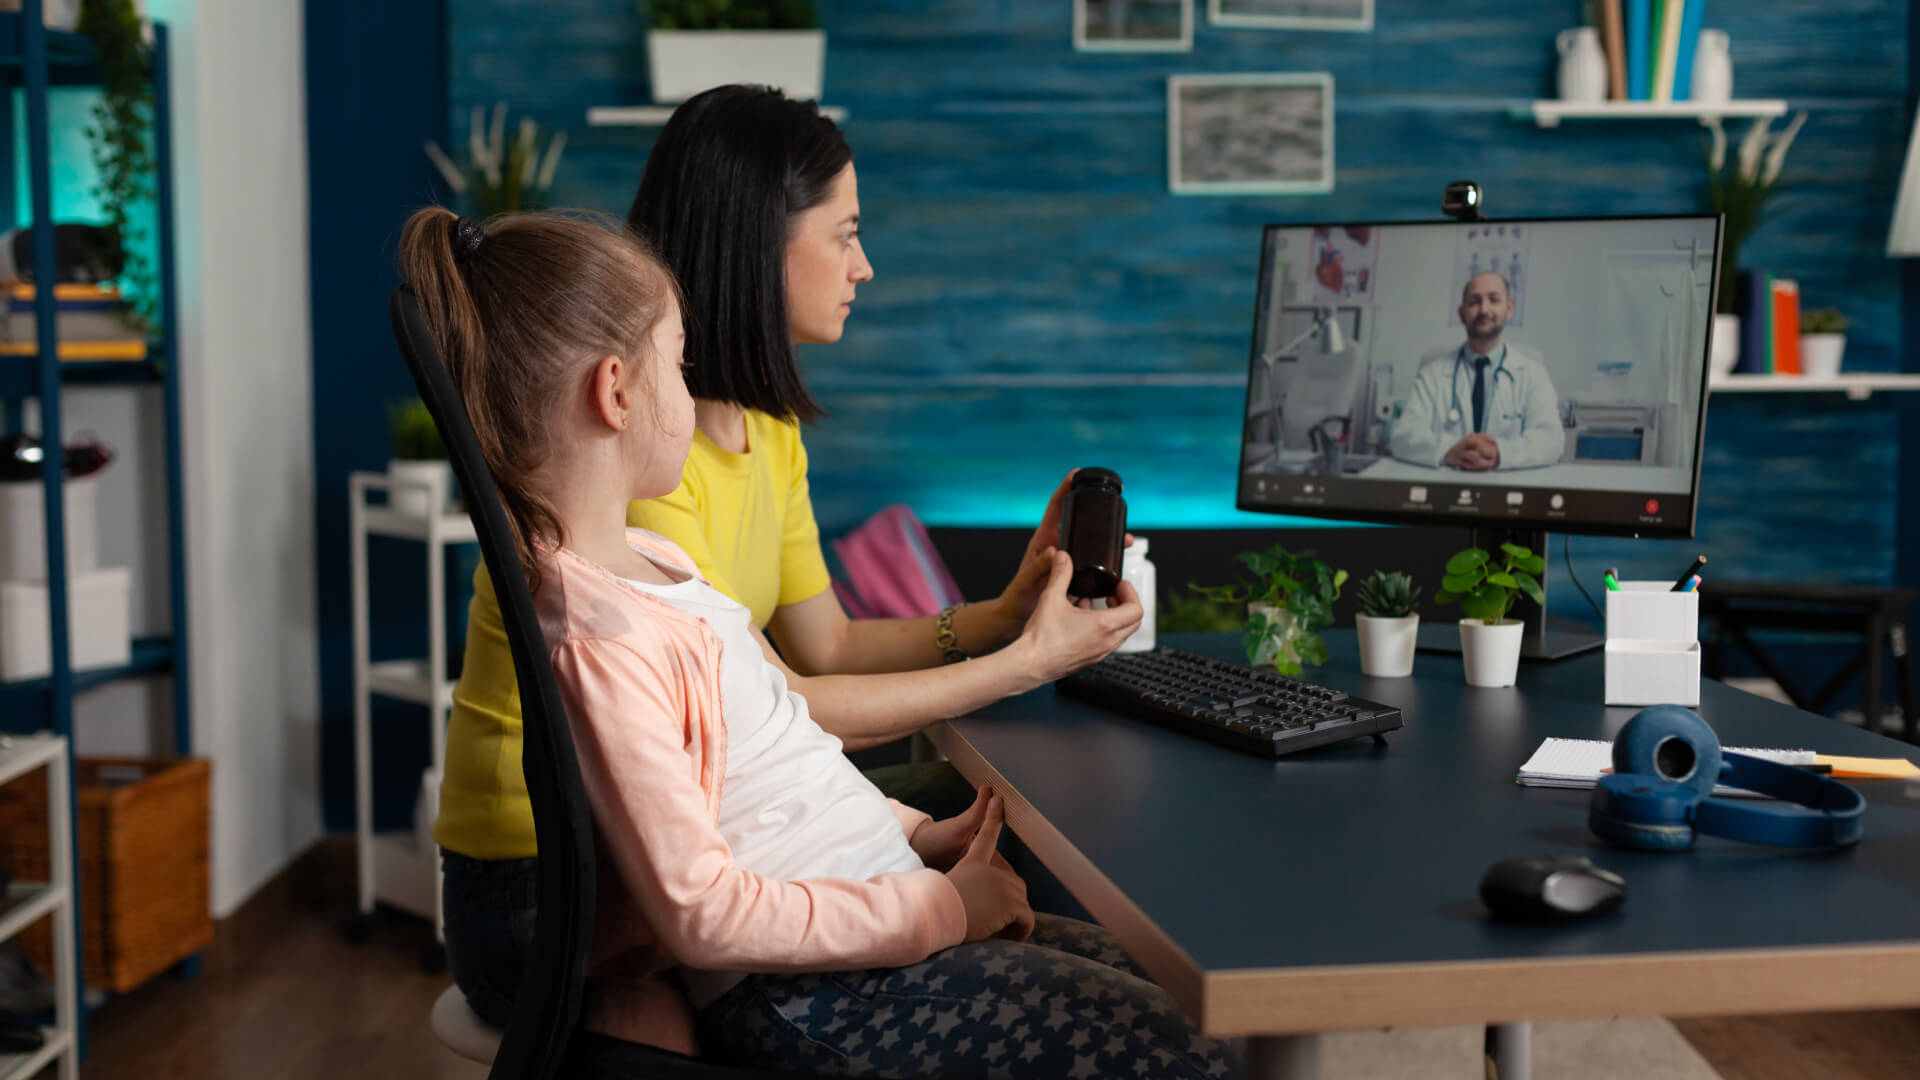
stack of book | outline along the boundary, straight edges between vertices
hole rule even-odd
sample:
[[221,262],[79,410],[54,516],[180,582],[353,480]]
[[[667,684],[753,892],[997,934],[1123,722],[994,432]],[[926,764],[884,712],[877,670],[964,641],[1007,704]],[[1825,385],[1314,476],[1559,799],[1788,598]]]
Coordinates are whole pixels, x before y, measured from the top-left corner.
[[1742,274],[1737,306],[1741,317],[1741,342],[1740,359],[1734,374],[1777,375],[1798,375],[1802,373],[1800,333],[1800,302],[1797,281],[1755,269]]
[[1616,100],[1667,102],[1689,99],[1693,65],[1705,0],[1597,0],[1595,11],[1611,74],[1609,98]]
[[[65,360],[144,360],[147,354],[147,337],[129,316],[129,306],[116,287],[58,283],[54,288],[59,359]],[[34,356],[39,353],[34,308],[35,286],[29,283],[16,283],[6,286],[6,318],[0,322],[0,356]]]

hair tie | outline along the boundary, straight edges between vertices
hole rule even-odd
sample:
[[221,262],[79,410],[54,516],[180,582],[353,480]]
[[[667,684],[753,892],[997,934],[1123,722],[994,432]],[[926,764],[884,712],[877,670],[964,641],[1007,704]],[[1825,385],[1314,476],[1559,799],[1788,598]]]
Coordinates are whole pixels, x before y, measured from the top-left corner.
[[453,250],[456,255],[462,257],[470,257],[476,253],[484,237],[484,227],[481,221],[469,217],[461,216],[456,221],[453,239]]

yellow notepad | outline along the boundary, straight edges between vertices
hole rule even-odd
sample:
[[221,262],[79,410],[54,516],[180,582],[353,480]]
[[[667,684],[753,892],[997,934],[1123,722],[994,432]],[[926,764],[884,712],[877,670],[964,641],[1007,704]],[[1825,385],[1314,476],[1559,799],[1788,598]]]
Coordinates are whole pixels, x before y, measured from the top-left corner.
[[1897,779],[1920,778],[1920,766],[1905,758],[1875,758],[1823,755],[1816,755],[1816,763],[1830,766],[1834,778],[1876,778]]

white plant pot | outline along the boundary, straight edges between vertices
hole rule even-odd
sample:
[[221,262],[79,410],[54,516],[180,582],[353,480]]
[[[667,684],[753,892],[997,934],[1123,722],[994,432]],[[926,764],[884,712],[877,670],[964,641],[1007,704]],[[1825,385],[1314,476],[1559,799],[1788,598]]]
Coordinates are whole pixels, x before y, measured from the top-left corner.
[[1488,626],[1483,620],[1469,618],[1458,621],[1466,681],[1469,686],[1495,688],[1510,687],[1515,684],[1524,635],[1524,623],[1516,620]]
[[653,101],[659,104],[678,103],[713,87],[737,83],[773,86],[793,99],[819,101],[823,87],[826,34],[821,30],[731,30],[723,31],[650,31],[647,39]]
[[1711,347],[1709,360],[1711,377],[1718,378],[1731,374],[1737,366],[1740,358],[1740,319],[1738,315],[1716,314],[1713,318]]
[[1376,618],[1363,613],[1356,616],[1362,674],[1371,677],[1397,678],[1410,676],[1412,670],[1418,638],[1419,615],[1415,614],[1394,618]]
[[390,509],[411,517],[424,519],[446,510],[451,485],[449,463],[443,460],[412,461],[395,459],[389,462],[387,473],[390,483],[388,498]]
[[1802,374],[1809,377],[1831,378],[1840,374],[1846,336],[1842,333],[1801,334]]
[[1251,662],[1256,667],[1270,666],[1281,657],[1297,663],[1299,658],[1294,649],[1294,639],[1296,632],[1296,616],[1291,612],[1266,604],[1248,604],[1249,619],[1256,614],[1264,614],[1270,622],[1277,622],[1281,628],[1279,634],[1270,634],[1257,651]]

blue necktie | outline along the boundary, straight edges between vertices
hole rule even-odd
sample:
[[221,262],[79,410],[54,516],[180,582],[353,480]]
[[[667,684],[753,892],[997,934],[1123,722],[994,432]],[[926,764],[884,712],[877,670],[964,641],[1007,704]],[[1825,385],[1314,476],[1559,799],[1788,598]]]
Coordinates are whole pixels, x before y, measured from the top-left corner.
[[1491,358],[1479,356],[1474,359],[1475,372],[1472,395],[1473,409],[1473,429],[1476,433],[1484,431],[1484,418],[1486,403],[1486,384],[1485,375]]

